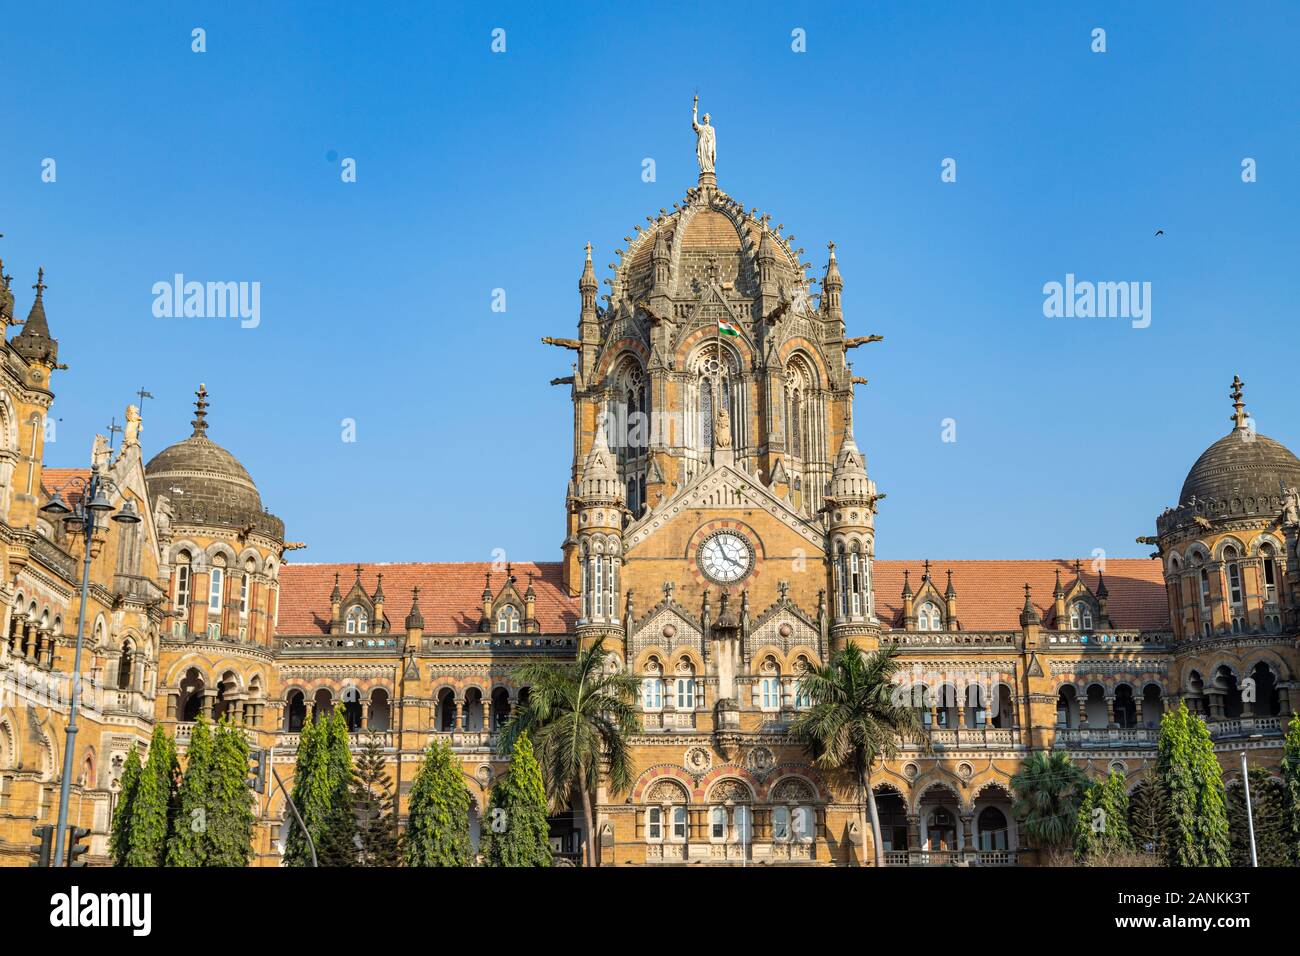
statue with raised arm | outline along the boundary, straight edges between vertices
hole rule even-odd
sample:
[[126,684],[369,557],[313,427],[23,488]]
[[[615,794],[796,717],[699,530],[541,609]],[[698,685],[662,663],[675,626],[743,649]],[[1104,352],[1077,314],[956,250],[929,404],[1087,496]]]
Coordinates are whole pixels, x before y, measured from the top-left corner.
[[707,112],[703,115],[702,123],[698,121],[698,94],[694,96],[692,127],[697,136],[697,159],[701,172],[711,174],[715,172],[716,149],[715,128],[710,125],[710,116]]

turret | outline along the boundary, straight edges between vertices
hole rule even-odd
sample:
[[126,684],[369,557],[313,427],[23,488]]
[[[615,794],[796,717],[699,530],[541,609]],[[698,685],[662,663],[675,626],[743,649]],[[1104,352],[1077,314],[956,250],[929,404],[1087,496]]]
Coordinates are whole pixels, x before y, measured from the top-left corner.
[[957,604],[957,597],[952,578],[952,572],[950,568],[947,572],[947,584],[944,595],[945,601],[945,618],[948,630],[954,631],[958,629]]
[[20,334],[10,343],[14,350],[30,363],[44,365],[50,370],[57,366],[58,342],[51,337],[43,302],[43,292],[46,286],[43,281],[43,267],[38,272],[38,281],[33,287],[37,292],[27,319]]
[[822,286],[821,308],[826,321],[832,324],[828,331],[832,333],[835,340],[843,340],[844,324],[841,300],[843,281],[838,266],[834,242],[828,243],[829,257]]
[[864,628],[877,628],[871,580],[874,551],[874,513],[877,496],[875,485],[867,475],[864,457],[857,447],[853,436],[851,416],[846,413],[844,438],[834,467],[825,502],[828,515],[828,536],[833,563],[832,588],[836,596],[832,639],[839,647],[850,634],[864,633]]
[[622,561],[622,529],[625,513],[625,490],[619,476],[614,455],[608,445],[604,418],[598,422],[593,445],[584,464],[578,484],[578,548],[581,584],[581,606],[578,633],[584,643],[604,634],[622,640],[618,595]]
[[405,627],[407,636],[406,651],[410,654],[418,651],[421,643],[424,626],[424,620],[418,604],[418,599],[420,588],[417,586],[412,588],[412,604],[405,621]]
[[384,603],[385,597],[382,585],[383,573],[377,575],[377,586],[372,598],[372,602],[374,609],[373,631],[378,632],[386,630],[384,614]]

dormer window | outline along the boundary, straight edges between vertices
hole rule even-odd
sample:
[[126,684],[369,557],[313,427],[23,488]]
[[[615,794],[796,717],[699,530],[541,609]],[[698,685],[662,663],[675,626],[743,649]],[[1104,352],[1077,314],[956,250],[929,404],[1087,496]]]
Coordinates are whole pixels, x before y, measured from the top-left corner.
[[519,611],[512,605],[504,605],[497,613],[497,633],[518,633],[520,629]]
[[355,606],[349,610],[345,620],[345,628],[347,633],[364,634],[368,632],[368,617],[365,609],[359,606]]
[[1072,630],[1091,630],[1093,626],[1093,617],[1090,605],[1080,600],[1072,605],[1070,613],[1070,626]]

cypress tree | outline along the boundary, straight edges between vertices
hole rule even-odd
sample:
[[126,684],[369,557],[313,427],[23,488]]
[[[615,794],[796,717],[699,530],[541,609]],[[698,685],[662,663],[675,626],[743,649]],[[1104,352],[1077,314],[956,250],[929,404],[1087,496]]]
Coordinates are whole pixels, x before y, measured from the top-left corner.
[[[347,730],[342,708],[336,708],[332,715],[305,723],[300,738],[292,797],[312,837],[320,866],[350,866],[356,863],[355,827],[351,793],[352,770]],[[285,840],[285,865],[311,866],[311,855],[307,843],[295,819]]]
[[1082,862],[1099,863],[1104,864],[1117,855],[1132,851],[1133,843],[1128,823],[1129,800],[1125,790],[1124,776],[1117,771],[1111,771],[1106,778],[1093,784],[1085,794],[1079,810],[1076,832],[1076,854]]
[[436,740],[430,747],[413,783],[409,800],[408,825],[404,842],[405,861],[408,866],[425,867],[468,866],[471,862],[471,846],[469,828],[469,811],[471,796],[463,783],[459,762],[448,745]]
[[254,819],[252,792],[248,785],[250,758],[248,743],[241,729],[224,717],[219,725],[213,746],[206,849],[206,866],[239,867],[247,866],[251,860]]
[[484,841],[484,863],[489,866],[522,867],[549,867],[551,863],[546,794],[540,765],[536,759],[527,733],[521,733],[514,743],[507,775],[492,789],[488,812],[483,823]]
[[1283,838],[1288,851],[1288,865],[1300,867],[1300,714],[1293,714],[1289,722],[1285,739],[1284,755],[1281,763],[1282,791]]
[[1178,709],[1166,713],[1162,719],[1158,744],[1157,772],[1167,799],[1164,850],[1166,866],[1226,866],[1230,863],[1226,801],[1221,771],[1206,724],[1199,716],[1191,714],[1181,700]]
[[372,738],[367,741],[358,757],[352,788],[357,823],[358,845],[357,865],[365,867],[392,867],[400,865],[399,840],[393,793],[393,784],[386,767],[386,759],[377,741]]
[[1146,777],[1133,791],[1129,803],[1129,821],[1130,831],[1137,852],[1163,858],[1165,810],[1166,804],[1165,795],[1155,774],[1148,773]]
[[[314,841],[318,841],[324,829],[329,793],[325,753],[321,745],[324,728],[316,721],[308,719],[302,727],[296,759],[293,787],[291,797]],[[285,819],[289,825],[285,841],[284,864],[290,866],[311,866],[311,856],[306,839],[292,812],[286,808]]]
[[[1252,768],[1249,772],[1251,812],[1254,827],[1257,859],[1260,867],[1291,866],[1285,835],[1282,784],[1261,768]],[[1251,867],[1249,823],[1244,788],[1239,785],[1227,789],[1231,865],[1238,867]]]
[[200,715],[193,727],[178,795],[178,806],[170,821],[165,860],[167,866],[182,867],[200,867],[206,864],[207,852],[207,837],[210,808],[209,803],[213,785],[213,742],[207,721]]
[[130,822],[142,771],[142,765],[138,749],[134,744],[126,760],[120,783],[120,791],[112,819],[109,851],[115,866],[125,866],[130,846]]
[[344,708],[337,706],[327,721],[321,721],[324,728],[323,745],[329,789],[329,802],[325,820],[325,828],[317,848],[322,866],[355,866],[357,861],[357,823],[353,804],[352,787],[354,774]]
[[174,743],[159,723],[153,733],[147,759],[142,770],[136,790],[128,825],[129,845],[125,857],[125,865],[135,867],[156,867],[165,864],[170,815],[176,806],[178,767]]

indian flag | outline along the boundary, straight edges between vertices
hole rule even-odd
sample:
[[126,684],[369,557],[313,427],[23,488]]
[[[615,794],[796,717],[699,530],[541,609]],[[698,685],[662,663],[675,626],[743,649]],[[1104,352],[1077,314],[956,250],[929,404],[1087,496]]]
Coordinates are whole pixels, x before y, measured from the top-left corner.
[[720,319],[718,322],[718,330],[719,334],[737,337],[741,335],[740,329],[728,322]]

